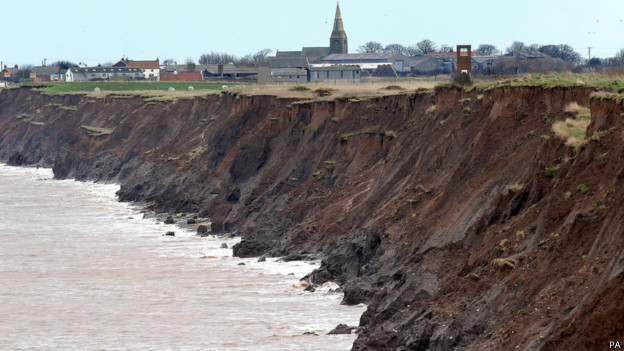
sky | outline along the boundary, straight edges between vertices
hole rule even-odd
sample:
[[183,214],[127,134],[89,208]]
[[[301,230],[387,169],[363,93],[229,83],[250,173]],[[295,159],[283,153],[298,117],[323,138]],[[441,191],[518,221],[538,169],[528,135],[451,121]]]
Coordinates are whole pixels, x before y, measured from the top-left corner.
[[[45,58],[48,64],[59,59],[96,65],[100,63],[117,62],[123,55],[135,60],[164,59],[171,58],[181,63],[192,57],[196,62],[200,55],[211,51],[226,52],[240,56],[263,49],[298,50],[303,46],[328,46],[336,7],[336,0],[180,0],[172,1],[150,0],[23,0],[4,4],[0,17],[1,38],[0,61],[6,65],[25,64],[40,65]],[[480,44],[491,44],[504,51],[515,39],[529,44],[569,44],[586,59],[591,45],[591,57],[611,57],[624,46],[624,0],[521,0],[515,1],[493,0],[341,0],[340,5],[350,52],[356,52],[358,46],[370,41],[411,45],[428,38],[439,45],[471,44],[475,48]]]

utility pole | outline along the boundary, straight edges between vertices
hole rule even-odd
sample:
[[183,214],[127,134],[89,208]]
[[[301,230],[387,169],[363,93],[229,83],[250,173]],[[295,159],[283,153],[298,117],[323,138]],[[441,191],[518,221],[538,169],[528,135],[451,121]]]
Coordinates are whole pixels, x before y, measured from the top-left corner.
[[587,47],[588,51],[588,61],[591,60],[591,51],[592,47],[589,46]]

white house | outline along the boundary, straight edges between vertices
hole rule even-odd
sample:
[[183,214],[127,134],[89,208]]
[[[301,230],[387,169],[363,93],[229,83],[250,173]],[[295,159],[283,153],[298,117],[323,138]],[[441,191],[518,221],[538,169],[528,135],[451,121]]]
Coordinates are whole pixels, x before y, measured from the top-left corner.
[[153,80],[160,81],[160,68],[159,59],[153,60],[144,60],[140,61],[132,60],[125,58],[116,63],[111,67],[131,67],[140,68],[143,72],[145,80]]

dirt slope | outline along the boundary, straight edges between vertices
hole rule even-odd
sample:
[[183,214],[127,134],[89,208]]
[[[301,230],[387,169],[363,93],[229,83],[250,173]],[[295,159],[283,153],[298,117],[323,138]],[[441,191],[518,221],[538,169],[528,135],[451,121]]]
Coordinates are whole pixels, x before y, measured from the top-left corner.
[[[302,254],[323,258],[323,266],[308,278],[317,285],[331,279],[344,284],[346,303],[369,303],[354,350],[608,350],[609,340],[624,340],[622,283],[624,279],[623,140],[622,103],[610,98],[590,98],[591,89],[580,87],[546,89],[518,87],[478,93],[453,88],[368,99],[357,98],[328,101],[301,101],[264,96],[244,96],[229,94],[169,102],[110,96],[100,99],[77,96],[45,96],[27,89],[7,90],[0,92],[0,160],[14,164],[52,165],[56,176],[121,182],[120,199],[128,201],[145,201],[158,211],[198,212],[211,218],[217,231],[233,231],[244,237],[234,251],[239,256]],[[587,143],[575,151],[552,133],[552,122],[568,117],[563,109],[570,101],[592,108]]]

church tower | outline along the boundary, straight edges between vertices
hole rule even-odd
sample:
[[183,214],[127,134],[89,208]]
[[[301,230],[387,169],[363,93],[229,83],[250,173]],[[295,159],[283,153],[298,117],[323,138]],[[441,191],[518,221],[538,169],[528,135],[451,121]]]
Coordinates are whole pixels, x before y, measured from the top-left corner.
[[339,5],[337,2],[336,12],[334,22],[333,30],[330,37],[330,54],[344,54],[348,53],[348,45],[347,36],[343,26],[343,23],[340,11]]

